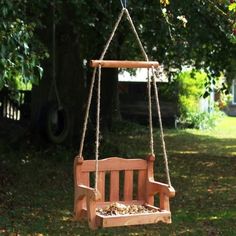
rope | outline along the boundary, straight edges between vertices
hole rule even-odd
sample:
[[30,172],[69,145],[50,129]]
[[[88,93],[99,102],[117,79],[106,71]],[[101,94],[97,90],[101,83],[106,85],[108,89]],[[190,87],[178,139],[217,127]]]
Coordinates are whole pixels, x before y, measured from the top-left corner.
[[[101,65],[99,65],[98,76],[98,84],[97,103],[97,111],[96,130],[96,140],[95,159],[95,190],[99,189],[98,188],[98,168],[99,152],[100,140],[99,142],[100,128],[100,101],[101,97],[100,93],[101,89]],[[123,15],[125,11],[125,9],[124,7],[121,11],[120,15],[119,15],[115,25],[109,38],[101,54],[100,59],[102,61],[108,49],[113,38],[121,20]]]
[[126,9],[124,7],[121,11],[121,12],[117,20],[117,22],[116,22],[112,32],[106,44],[102,53],[100,57],[100,60],[104,60],[103,59],[108,49],[113,38],[118,27],[124,13]]
[[[121,0],[122,9],[110,36],[100,56],[100,60],[104,60],[103,59],[108,49],[118,27],[124,13],[125,13],[130,24],[133,32],[138,42],[139,46],[146,61],[150,61],[146,53],[138,34],[128,11],[124,6],[126,5],[126,0],[124,5]],[[96,134],[95,165],[95,188],[97,191],[98,183],[98,162],[99,158],[100,132],[100,110],[101,88],[101,65],[99,65],[98,74],[98,80],[97,103],[97,109],[96,130]],[[164,136],[163,128],[162,124],[160,107],[158,91],[155,79],[157,77],[154,72],[154,67],[152,67],[152,80],[154,88],[155,96],[159,120],[160,130],[160,134],[162,143],[165,165],[167,180],[170,187],[171,185],[168,163],[168,160],[165,143]],[[91,105],[92,96],[96,74],[97,71],[95,67],[94,69],[88,99],[86,112],[85,117],[80,145],[79,156],[82,157],[85,137],[90,107]],[[152,155],[154,155],[153,127],[152,118],[152,112],[151,89],[151,82],[149,70],[148,71],[148,93],[149,115],[149,121],[150,143],[150,147]]]
[[55,37],[56,33],[55,14],[56,16],[55,10],[55,0],[53,2],[53,16],[52,33],[52,58],[53,56],[52,65],[52,83],[50,93],[52,89],[52,86],[54,86],[56,98],[57,100],[59,110],[60,108],[61,110],[62,106],[60,98],[59,93],[57,86],[56,77],[56,35]]
[[151,153],[154,157],[155,154],[154,153],[154,147],[153,134],[153,130],[152,113],[152,109],[151,92],[151,84],[150,73],[149,69],[147,70],[148,74],[148,80],[147,84],[148,94],[148,100],[149,116],[149,127],[150,143],[150,147]]
[[[149,69],[148,70],[148,87],[148,99],[149,117],[149,126],[150,140],[149,144],[150,148],[150,151],[153,156],[155,155],[154,150],[153,126],[152,117],[152,109],[151,92],[151,85]],[[131,17],[127,9],[125,9],[125,11],[127,18],[130,23],[132,30],[136,38],[143,55],[146,61],[149,61],[149,59],[146,53],[139,36],[137,32]]]
[[124,5],[122,0],[120,0],[120,2],[123,9],[124,7]]
[[167,180],[168,185],[171,186],[172,186],[171,183],[169,169],[168,162],[168,158],[166,148],[164,136],[163,125],[162,126],[161,112],[159,98],[158,89],[156,83],[156,79],[157,77],[155,73],[154,72],[154,67],[152,67],[152,72],[153,78],[152,78],[154,90],[156,103],[158,115],[159,121],[160,131],[160,135],[162,144],[164,159],[165,164],[165,168]]
[[136,38],[140,48],[144,57],[146,61],[149,61],[149,59],[147,55],[140,39],[135,27],[131,17],[127,9],[124,9],[125,12],[128,20],[129,21],[132,28],[132,30]]
[[97,111],[96,128],[96,141],[95,158],[96,159],[95,166],[95,190],[99,189],[98,188],[98,164],[99,156],[100,134],[100,109],[101,91],[101,65],[99,65],[98,74],[98,81],[97,98]]
[[[124,0],[120,0],[120,1],[122,8],[126,8],[127,6],[127,1],[126,0],[122,1]],[[124,2],[124,3],[123,4],[123,2]]]
[[[99,66],[98,77],[98,93],[97,97],[98,101],[97,106],[97,119],[96,124],[97,122],[96,135],[96,140],[95,159],[96,157],[95,166],[95,188],[97,191],[98,179],[98,169],[99,149],[99,144],[100,146],[99,139],[100,129],[99,125],[100,115],[100,94],[101,74],[101,66]],[[79,157],[82,157],[85,138],[86,133],[89,114],[90,109],[91,105],[92,97],[94,86],[97,69],[98,68],[94,68],[92,78],[91,84],[89,92],[89,95],[87,103],[85,116],[82,133],[79,152]],[[115,34],[123,15],[125,11],[125,8],[123,8],[119,16],[111,34],[108,40],[100,57],[100,60],[103,60],[104,57]]]
[[91,105],[92,96],[94,87],[95,80],[97,68],[94,68],[92,78],[91,84],[90,86],[89,95],[86,108],[85,117],[83,127],[81,140],[80,145],[79,153],[79,157],[82,157],[83,153],[84,142],[87,129],[87,125],[88,121],[89,113]]

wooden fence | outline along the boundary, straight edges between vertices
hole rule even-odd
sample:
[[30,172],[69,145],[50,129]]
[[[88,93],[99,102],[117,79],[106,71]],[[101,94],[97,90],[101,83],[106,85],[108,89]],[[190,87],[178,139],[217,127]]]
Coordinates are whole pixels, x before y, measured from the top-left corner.
[[8,119],[16,121],[20,121],[25,120],[30,118],[30,107],[31,95],[31,91],[25,91],[21,90],[15,91],[10,91],[9,89],[5,88],[4,89],[0,91],[0,118]]

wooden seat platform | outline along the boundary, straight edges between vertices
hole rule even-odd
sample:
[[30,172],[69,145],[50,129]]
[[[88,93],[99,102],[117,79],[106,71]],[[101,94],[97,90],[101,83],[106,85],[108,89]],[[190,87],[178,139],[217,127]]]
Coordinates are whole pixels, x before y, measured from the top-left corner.
[[[76,157],[74,163],[74,185],[75,189],[74,210],[74,214],[75,220],[80,220],[84,217],[88,218],[90,228],[95,229],[99,227],[109,227],[131,225],[149,224],[161,221],[165,223],[171,223],[171,215],[169,202],[169,198],[175,196],[175,190],[166,184],[154,181],[153,170],[153,165],[155,157],[150,155],[145,159],[127,159],[116,157],[112,157],[105,159],[99,160],[98,181],[98,188],[97,192],[91,185],[92,179],[92,173],[94,173],[96,168],[96,160],[85,160],[81,157]],[[115,202],[122,203],[126,205],[136,204],[139,205],[144,205],[151,209],[155,209],[155,212],[147,213],[130,214],[122,215],[102,215],[96,210],[99,208],[103,208]],[[155,207],[154,204],[154,195],[159,194],[159,206]],[[105,190],[110,190],[107,194]],[[136,179],[138,183],[134,183]],[[122,192],[121,190],[121,186],[123,186]]]

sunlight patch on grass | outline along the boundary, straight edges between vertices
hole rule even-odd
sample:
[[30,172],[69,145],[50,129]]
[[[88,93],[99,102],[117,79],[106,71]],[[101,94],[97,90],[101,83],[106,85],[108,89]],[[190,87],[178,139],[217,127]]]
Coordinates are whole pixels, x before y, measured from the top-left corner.
[[[166,138],[172,182],[176,190],[176,197],[171,200],[171,206],[173,221],[171,225],[158,224],[135,227],[122,227],[110,229],[99,229],[96,233],[89,230],[87,222],[73,222],[73,151],[64,149],[46,149],[40,152],[30,148],[17,152],[10,147],[5,146],[0,143],[0,181],[3,180],[3,194],[0,190],[0,199],[3,198],[3,204],[0,200],[0,233],[10,234],[16,232],[20,235],[79,235],[83,236],[90,235],[104,236],[113,235],[146,235],[167,236],[188,235],[198,236],[203,235],[233,235],[236,231],[236,213],[235,202],[236,184],[235,180],[236,132],[236,118],[227,117],[213,130],[176,130],[166,129]],[[103,143],[101,152],[102,156],[115,155],[145,158],[149,144],[148,137],[148,131],[142,127],[133,125],[128,126],[119,126],[118,133],[109,134]],[[155,163],[155,180],[165,179],[165,170],[163,162],[163,154],[159,154],[161,150],[160,134],[159,130],[155,128],[155,145],[157,156]]]
[[232,211],[220,211],[214,212],[214,215],[204,214],[204,212],[201,216],[197,217],[197,220],[216,220],[225,219],[223,220],[230,219],[235,219],[236,217],[236,208],[234,211],[232,208]]
[[191,151],[185,150],[187,151],[177,151],[174,153],[181,154],[197,154],[200,152],[196,151]]
[[191,129],[187,129],[187,132],[197,135],[209,136],[217,138],[225,138],[230,139],[230,138],[234,139],[235,138],[236,130],[236,117],[232,117],[226,116],[221,119],[221,120],[214,129],[208,130],[201,130]]
[[236,117],[229,117],[225,116],[215,129],[209,130],[202,130],[190,129],[180,130],[173,132],[171,130],[167,130],[166,141],[167,139],[167,146],[169,153],[180,155],[196,155],[205,154],[202,156],[204,159],[204,155],[209,155],[217,157],[222,156],[231,157],[236,155],[236,144],[235,140],[236,136],[235,137],[236,131]]

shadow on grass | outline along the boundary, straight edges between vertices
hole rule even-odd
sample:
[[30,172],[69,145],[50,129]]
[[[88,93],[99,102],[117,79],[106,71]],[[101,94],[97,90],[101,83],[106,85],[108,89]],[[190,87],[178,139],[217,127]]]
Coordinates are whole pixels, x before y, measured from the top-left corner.
[[[172,183],[176,190],[176,196],[171,202],[173,218],[173,224],[169,225],[160,224],[112,229],[101,229],[95,232],[89,230],[86,222],[80,223],[72,221],[73,201],[73,151],[58,147],[47,150],[37,150],[30,146],[17,151],[0,143],[1,152],[0,157],[0,235],[8,235],[12,233],[23,235],[163,235],[234,235],[236,231],[236,207],[235,203],[236,189],[236,157],[234,156],[236,139],[218,139],[208,136],[194,135],[184,131],[167,130],[166,140],[169,151],[169,161],[172,179]],[[111,154],[132,156],[136,153],[140,156],[146,154],[148,132],[133,130],[133,134],[122,133],[110,136],[108,141],[103,145],[103,155]],[[155,170],[157,180],[164,180],[164,168],[161,154],[158,154]],[[158,131],[155,136],[159,137]]]

